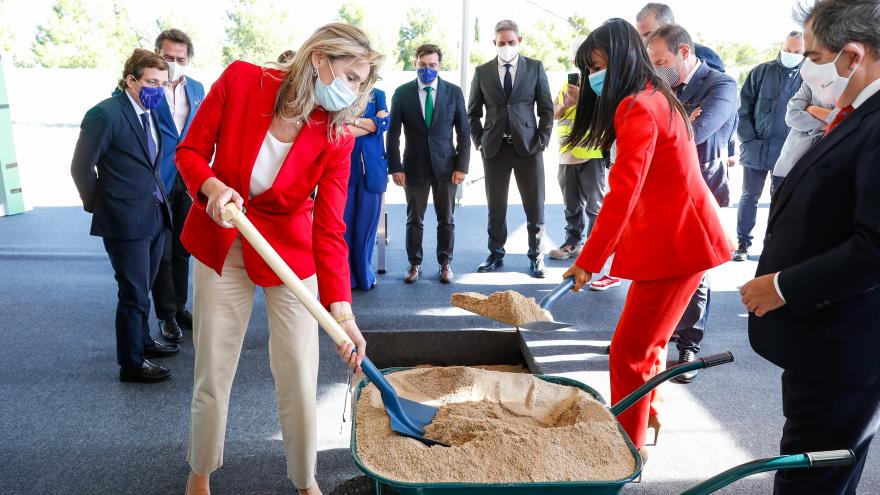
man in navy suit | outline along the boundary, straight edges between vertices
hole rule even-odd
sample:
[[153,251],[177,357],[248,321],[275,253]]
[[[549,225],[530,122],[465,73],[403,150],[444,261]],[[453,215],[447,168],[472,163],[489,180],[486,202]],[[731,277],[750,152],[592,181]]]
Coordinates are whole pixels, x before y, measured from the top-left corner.
[[[647,51],[658,73],[675,91],[685,110],[689,113],[702,174],[710,190],[720,206],[728,206],[730,198],[727,173],[728,143],[736,125],[737,108],[736,104],[737,92],[736,81],[729,76],[713,69],[695,55],[693,42],[688,32],[679,25],[667,24],[658,29],[647,38]],[[705,332],[711,296],[708,279],[704,276],[673,336],[679,351],[679,363],[694,361]],[[682,383],[689,383],[698,375],[693,371],[677,376],[676,380]]]
[[[416,50],[417,79],[398,87],[392,96],[390,125],[387,136],[388,169],[396,185],[405,187],[407,202],[407,222],[406,245],[410,266],[405,279],[406,283],[414,283],[420,276],[423,253],[422,248],[423,222],[429,192],[433,191],[434,208],[437,216],[437,260],[440,265],[440,282],[451,283],[454,277],[451,267],[454,244],[454,211],[456,190],[468,172],[470,149],[469,137],[470,129],[461,88],[442,79],[438,75],[442,62],[442,52],[435,44],[424,44]],[[404,131],[406,146],[401,160],[400,145],[401,126]]]
[[159,34],[155,42],[155,51],[169,64],[169,80],[171,84],[165,88],[165,97],[156,110],[162,145],[160,175],[167,192],[172,215],[172,228],[167,232],[158,274],[152,288],[155,310],[162,336],[170,342],[180,342],[183,338],[181,329],[192,329],[192,314],[186,309],[189,281],[189,254],[180,241],[180,235],[192,202],[178,173],[174,160],[176,147],[184,138],[205,94],[203,85],[186,74],[194,54],[193,43],[185,33],[176,29],[169,29]]
[[824,135],[793,167],[774,195],[764,243],[755,278],[741,287],[742,300],[749,312],[749,340],[757,353],[782,368],[782,407],[785,418],[780,448],[782,455],[820,450],[852,449],[856,456],[855,465],[808,470],[787,470],[776,473],[774,494],[855,494],[871,443],[880,426],[880,317],[880,90],[880,0],[823,0],[799,12],[798,19],[805,24],[805,56],[800,76],[820,95],[821,101],[835,105],[839,112]]
[[119,375],[122,381],[155,382],[167,379],[173,373],[168,369],[151,363],[147,358],[166,357],[179,351],[178,345],[165,346],[154,341],[148,332],[149,292],[157,273],[164,243],[164,230],[171,226],[171,214],[165,188],[160,178],[162,137],[153,111],[164,98],[164,86],[168,84],[168,65],[160,55],[137,48],[126,62],[119,85],[121,92],[91,108],[84,117],[71,165],[71,173],[86,211],[92,213],[91,235],[102,237],[118,283],[118,301],[115,318]]

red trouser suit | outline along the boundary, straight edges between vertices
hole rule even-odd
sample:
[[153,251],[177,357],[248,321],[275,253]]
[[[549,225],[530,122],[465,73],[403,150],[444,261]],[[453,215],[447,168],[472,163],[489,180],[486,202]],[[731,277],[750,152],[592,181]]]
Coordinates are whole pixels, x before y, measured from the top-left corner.
[[[694,142],[682,117],[672,113],[669,103],[664,94],[654,91],[649,84],[646,90],[624,99],[618,107],[615,118],[617,156],[609,175],[609,190],[591,233],[575,264],[590,273],[598,273],[608,258],[614,253],[611,274],[633,281],[612,341],[610,358],[611,402],[616,403],[665,367],[666,345],[704,271],[729,260],[731,247],[716,213],[717,205],[701,175]],[[618,418],[637,448],[644,446],[650,404],[660,399],[656,391],[637,403]]]

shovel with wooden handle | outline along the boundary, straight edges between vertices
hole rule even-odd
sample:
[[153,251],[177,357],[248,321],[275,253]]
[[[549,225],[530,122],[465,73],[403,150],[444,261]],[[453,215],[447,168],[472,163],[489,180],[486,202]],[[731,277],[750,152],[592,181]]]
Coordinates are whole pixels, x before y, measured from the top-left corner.
[[[337,346],[352,342],[346,332],[302,282],[259,232],[235,203],[228,203],[221,212],[223,220],[232,223],[241,234],[300,301]],[[392,430],[401,435],[416,439],[428,445],[448,445],[423,437],[425,427],[431,423],[438,409],[400,397],[384,376],[366,356],[361,363],[361,368],[370,381],[379,389],[386,411],[390,419]]]

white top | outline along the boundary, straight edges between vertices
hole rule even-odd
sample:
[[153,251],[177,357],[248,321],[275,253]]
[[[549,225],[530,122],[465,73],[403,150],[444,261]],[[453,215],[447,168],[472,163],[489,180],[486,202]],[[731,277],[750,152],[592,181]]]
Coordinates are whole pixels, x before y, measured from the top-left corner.
[[852,104],[853,108],[856,109],[868,99],[879,91],[880,91],[880,79],[875,80],[864,88],[855,99]]
[[437,106],[437,90],[438,88],[439,74],[432,82],[430,85],[426,85],[421,82],[421,80],[418,80],[419,96],[423,118],[424,118],[425,106],[427,91],[426,93],[425,88],[429,86],[433,88],[432,95],[432,99],[433,105],[436,110]]
[[508,62],[506,62],[497,57],[498,67],[499,76],[503,87],[505,73],[506,71],[505,64],[511,64],[510,71],[511,76],[511,80],[512,86],[515,82],[516,74],[519,57],[519,53],[518,55]]
[[689,83],[699,67],[702,63],[700,59],[697,59],[697,63],[694,67],[689,73],[684,80],[683,83],[685,86]]
[[251,175],[249,195],[251,199],[267,191],[273,184],[291,148],[293,143],[285,143],[278,140],[268,131],[257,156]]
[[131,95],[129,91],[125,90],[125,93],[128,97],[137,114],[138,120],[143,126],[141,115],[146,113],[151,120],[150,130],[153,138],[153,140],[157,147],[157,153],[161,154],[161,150],[158,150],[159,142],[156,125],[155,121],[152,120],[151,113],[149,110],[144,110],[140,105]]
[[184,76],[177,84],[165,89],[165,93],[166,99],[179,135],[181,134],[186,123],[189,113],[189,105],[185,91],[186,79]]

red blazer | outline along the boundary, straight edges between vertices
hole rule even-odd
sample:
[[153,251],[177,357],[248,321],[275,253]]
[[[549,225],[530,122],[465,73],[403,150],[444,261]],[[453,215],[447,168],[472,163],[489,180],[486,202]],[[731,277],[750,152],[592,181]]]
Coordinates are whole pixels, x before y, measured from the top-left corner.
[[731,249],[716,211],[717,205],[702,176],[693,139],[688,137],[685,123],[677,113],[670,118],[670,106],[664,95],[649,85],[647,89],[623,100],[617,109],[614,123],[617,142],[617,157],[609,172],[609,189],[590,235],[576,262],[578,266],[591,273],[600,272],[608,257],[614,253],[611,275],[633,280],[654,280],[688,275],[720,265],[729,260]]
[[[348,251],[343,236],[346,227],[343,220],[353,139],[350,134],[341,137],[335,142],[328,141],[327,112],[319,108],[310,115],[313,122],[302,129],[270,189],[248,200],[251,171],[271,122],[276,95],[282,81],[280,72],[237,61],[228,67],[213,85],[195,117],[186,138],[178,147],[175,159],[179,171],[192,197],[197,199],[186,220],[181,238],[188,251],[201,262],[221,274],[226,254],[239,232],[218,226],[205,212],[206,197],[198,192],[204,181],[213,176],[242,194],[248,218],[301,279],[317,274],[321,302],[351,301]],[[262,286],[274,286],[282,283],[248,243],[242,239],[244,264],[251,281]],[[318,186],[318,193],[315,202],[309,196]]]

